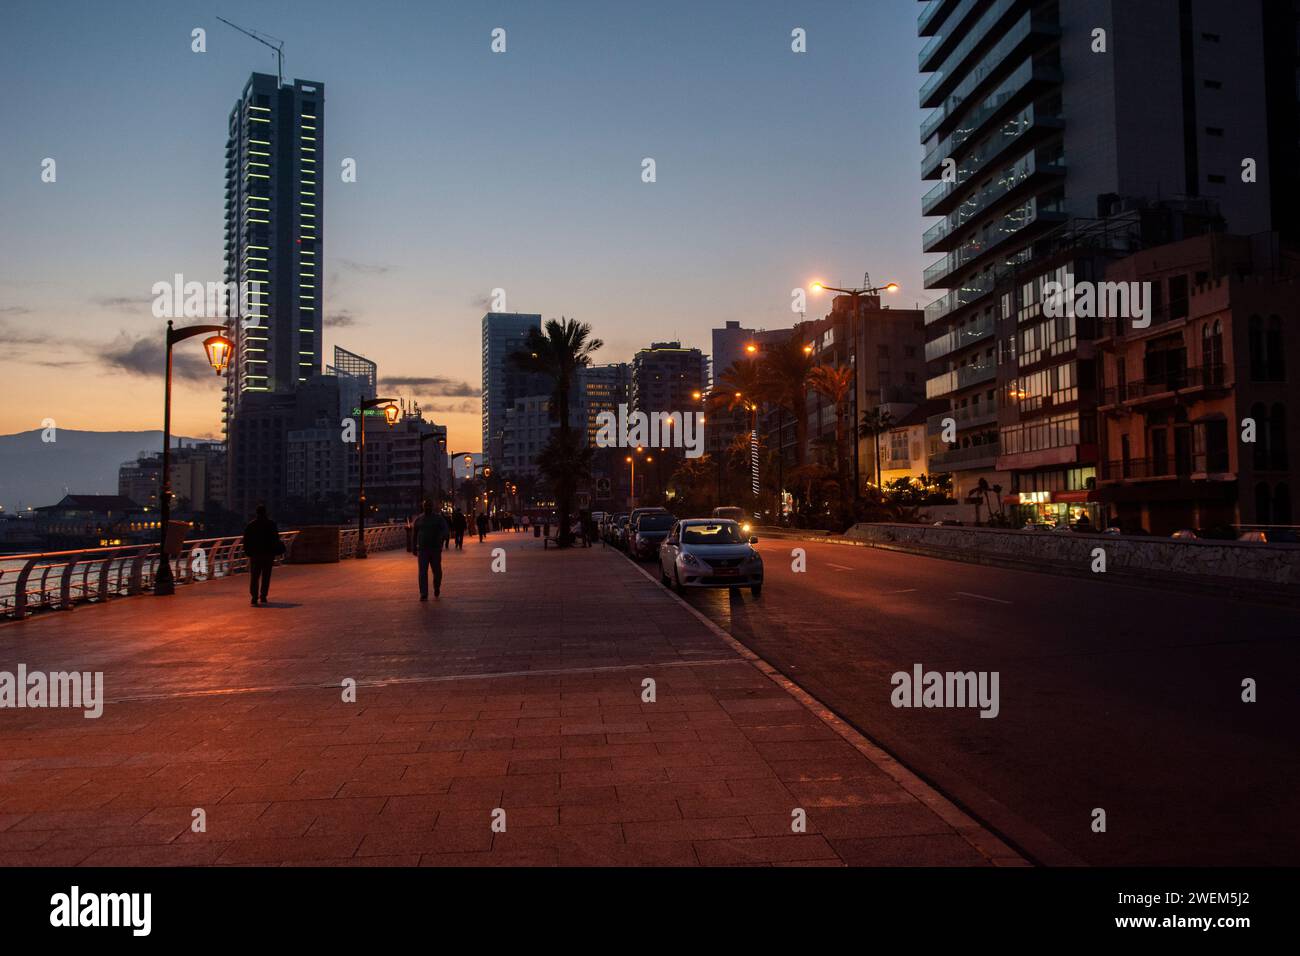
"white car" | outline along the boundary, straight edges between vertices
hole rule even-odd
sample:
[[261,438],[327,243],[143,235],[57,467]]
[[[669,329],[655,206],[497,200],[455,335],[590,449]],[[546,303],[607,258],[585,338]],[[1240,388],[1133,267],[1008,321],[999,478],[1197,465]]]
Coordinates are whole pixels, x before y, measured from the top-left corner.
[[659,549],[660,576],[663,584],[681,590],[687,588],[734,588],[749,587],[755,598],[761,594],[763,579],[763,564],[761,556],[752,546],[758,537],[747,537],[738,521],[712,518],[678,520]]

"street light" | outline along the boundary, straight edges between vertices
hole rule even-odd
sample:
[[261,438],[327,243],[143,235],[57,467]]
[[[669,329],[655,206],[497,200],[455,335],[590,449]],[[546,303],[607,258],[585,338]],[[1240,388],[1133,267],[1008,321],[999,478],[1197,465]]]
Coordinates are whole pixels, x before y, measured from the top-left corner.
[[358,495],[358,538],[354,558],[363,559],[368,557],[364,536],[366,503],[365,486],[365,413],[368,409],[383,407],[386,424],[391,428],[397,422],[400,411],[392,398],[376,398],[361,401],[358,411],[358,426],[359,430],[358,449],[359,482]]
[[233,344],[224,336],[225,325],[198,325],[175,329],[171,320],[167,322],[166,342],[165,399],[162,468],[160,502],[160,522],[161,526],[159,563],[154,580],[154,595],[174,595],[174,580],[167,551],[167,536],[169,527],[171,486],[170,481],[170,424],[173,362],[172,351],[176,343],[204,333],[215,333],[203,342],[210,365],[218,375],[222,375],[228,366]]
[[[863,287],[850,289],[829,286],[819,280],[815,280],[809,284],[813,292],[828,291],[850,296],[853,300],[850,321],[849,340],[856,349],[856,324],[860,308],[859,300],[864,296],[877,295],[882,292],[897,293],[901,288],[896,282],[889,282],[881,286],[871,286],[869,273],[865,273]],[[853,444],[854,498],[858,497],[861,485],[859,443],[855,436]],[[853,393],[853,415],[854,429],[857,430],[859,413],[858,400],[857,374],[855,365],[855,379]]]
[[[416,503],[417,509],[421,506],[422,501],[425,496],[425,489],[424,484],[427,471],[424,449],[426,441],[437,438],[440,442],[445,441],[445,436],[441,433],[435,431],[419,435],[419,442],[421,471],[419,484],[420,488],[418,499]],[[438,488],[441,489],[441,482],[439,477]],[[445,459],[443,465],[445,466]]]

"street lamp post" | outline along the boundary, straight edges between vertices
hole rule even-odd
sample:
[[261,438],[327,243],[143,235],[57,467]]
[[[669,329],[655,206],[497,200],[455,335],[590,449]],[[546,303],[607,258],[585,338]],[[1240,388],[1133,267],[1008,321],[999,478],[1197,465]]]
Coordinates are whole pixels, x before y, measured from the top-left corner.
[[172,350],[176,343],[204,333],[214,333],[203,343],[210,364],[218,375],[225,373],[233,345],[224,335],[225,325],[197,325],[175,330],[170,319],[167,324],[166,341],[165,398],[162,467],[160,498],[160,521],[161,525],[159,562],[154,579],[154,595],[174,595],[174,580],[167,551],[167,539],[170,517],[170,425],[173,363]]
[[[424,451],[425,443],[432,439],[436,439],[443,440],[443,435],[437,431],[419,435],[420,461],[421,468],[420,473],[420,488],[416,503],[417,509],[421,506],[422,502],[426,495],[425,480],[427,472],[426,463],[426,457]],[[440,486],[440,480],[438,484]]]
[[[813,292],[828,291],[850,296],[852,300],[849,337],[850,345],[856,356],[856,334],[861,298],[883,292],[897,293],[900,288],[896,282],[890,282],[880,286],[871,286],[868,272],[864,277],[864,287],[850,289],[833,287],[816,280],[811,283]],[[858,376],[860,363],[854,362],[854,383],[852,409],[854,434],[853,445],[854,499],[859,497],[861,489],[859,442],[856,435],[859,414],[858,397]]]
[[392,398],[375,398],[361,401],[358,411],[358,458],[359,476],[358,499],[358,539],[354,554],[354,558],[363,559],[369,557],[364,537],[366,504],[365,483],[365,413],[368,409],[383,407],[386,423],[390,428],[396,423],[400,411]]

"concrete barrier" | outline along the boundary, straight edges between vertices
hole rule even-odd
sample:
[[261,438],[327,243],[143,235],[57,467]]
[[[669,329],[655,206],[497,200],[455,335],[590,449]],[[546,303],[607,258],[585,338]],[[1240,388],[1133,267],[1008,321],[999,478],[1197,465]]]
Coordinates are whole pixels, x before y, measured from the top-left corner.
[[1300,545],[1247,543],[1090,534],[902,524],[856,524],[842,537],[851,542],[970,562],[1092,576],[1095,548],[1105,550],[1105,575],[1137,583],[1174,585],[1195,589],[1207,588],[1243,597],[1300,602]]
[[328,525],[326,526],[308,526],[301,528],[286,561],[292,564],[338,563],[340,559],[340,530],[338,526]]

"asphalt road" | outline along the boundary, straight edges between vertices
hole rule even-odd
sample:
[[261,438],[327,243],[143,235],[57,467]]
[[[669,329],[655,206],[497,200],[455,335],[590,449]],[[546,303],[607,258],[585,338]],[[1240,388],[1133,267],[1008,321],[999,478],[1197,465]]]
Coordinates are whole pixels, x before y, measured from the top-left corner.
[[[1039,863],[1051,864],[1138,865],[1300,864],[1300,611],[1111,583],[1104,580],[1002,569],[873,549],[770,538],[761,544],[767,578],[762,598],[719,591],[691,591],[686,600]],[[996,719],[981,718],[977,709],[893,707],[891,675],[917,665],[928,671],[998,671],[1000,711]],[[1257,680],[1257,703],[1242,702],[1244,678]],[[793,572],[791,549],[806,549],[807,571]],[[1092,829],[1096,808],[1105,810],[1105,833]]]

